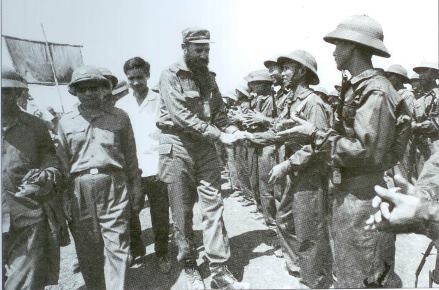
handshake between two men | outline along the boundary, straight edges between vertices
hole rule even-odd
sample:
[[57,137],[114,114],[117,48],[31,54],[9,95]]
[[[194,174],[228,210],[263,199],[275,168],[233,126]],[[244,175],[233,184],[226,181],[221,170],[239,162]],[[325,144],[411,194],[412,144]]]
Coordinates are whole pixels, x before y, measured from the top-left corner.
[[[293,157],[274,166],[269,173],[269,183],[272,184],[276,183],[287,175],[293,168],[295,163],[300,164],[305,163],[308,158],[312,155],[312,150],[310,150],[310,146],[304,146],[311,143],[311,138],[317,129],[314,125],[294,115],[291,119],[284,120],[277,122],[270,127],[272,128],[262,132],[235,131],[233,134],[223,133],[221,134],[220,139],[222,143],[229,146],[241,140],[247,140],[255,144],[266,146],[288,142],[292,142],[304,145]],[[241,117],[240,119],[243,125],[248,125],[246,127],[262,125],[269,122],[268,118],[263,117],[261,113],[253,112],[251,115],[247,114]]]
[[[231,145],[239,141],[246,140],[262,145],[268,145],[290,140],[301,140],[309,138],[316,131],[316,127],[312,124],[298,117],[295,116],[288,120],[282,121],[275,125],[275,130],[270,130],[263,132],[252,133],[247,131],[238,130],[232,133],[221,133],[220,140],[224,145]],[[266,118],[259,118],[258,113],[255,114],[255,119],[250,120],[245,124],[252,125],[257,125],[256,118],[258,119],[260,123],[264,123],[268,122]]]

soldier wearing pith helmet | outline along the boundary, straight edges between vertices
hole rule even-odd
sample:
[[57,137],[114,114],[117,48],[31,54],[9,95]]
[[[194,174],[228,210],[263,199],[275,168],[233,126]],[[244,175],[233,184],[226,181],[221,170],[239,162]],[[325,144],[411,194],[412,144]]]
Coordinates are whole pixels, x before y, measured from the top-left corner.
[[[282,193],[278,211],[277,225],[281,244],[288,270],[291,275],[300,275],[304,284],[312,288],[328,288],[332,283],[332,264],[326,219],[324,183],[325,179],[321,177],[327,175],[327,169],[317,156],[308,163],[307,167],[293,173],[292,163],[289,158],[302,149],[302,145],[308,145],[300,140],[291,140],[289,136],[285,136],[285,154],[284,161],[273,167],[269,180],[274,183],[282,183],[282,179],[286,177],[285,189]],[[292,102],[287,109],[286,118],[290,119],[295,115],[308,121],[318,128],[325,129],[329,127],[330,122],[325,103],[309,86],[316,85],[320,82],[317,72],[317,62],[313,55],[304,50],[295,50],[288,54],[280,56],[277,61],[282,67],[282,76],[285,87],[289,90],[288,97]]]
[[[383,42],[384,35],[381,25],[375,20],[365,15],[355,15],[341,22],[336,29],[325,36],[324,40],[335,45],[334,57],[338,70],[348,70],[353,77],[343,83],[340,97],[346,105],[338,108],[338,123],[334,126],[337,130],[318,130],[310,124],[297,119],[300,125],[291,129],[290,134],[303,138],[307,136],[316,151],[327,152],[327,159],[331,165],[331,181],[335,189],[332,205],[332,229],[334,241],[334,258],[337,280],[333,285],[337,288],[391,287],[401,287],[401,281],[394,271],[395,251],[395,236],[389,233],[364,230],[364,222],[377,211],[372,206],[375,184],[383,184],[384,171],[394,166],[403,154],[410,134],[410,118],[404,118],[404,114],[408,115],[407,106],[388,80],[372,66],[372,55],[391,57]],[[398,117],[406,121],[396,126]]]
[[439,114],[439,87],[437,81],[439,78],[439,66],[437,62],[428,61],[424,61],[412,70],[419,74],[420,82],[424,93],[415,103],[415,118],[416,122],[413,127],[414,131],[420,134],[425,141],[426,145],[424,149],[419,148],[425,159],[429,158],[433,150],[438,150],[434,148],[439,146],[439,135],[436,129],[437,125],[436,118]]
[[143,205],[143,196],[140,192],[140,179],[134,137],[129,117],[123,110],[107,105],[105,99],[111,91],[112,84],[97,67],[83,66],[74,71],[68,87],[70,93],[79,99],[80,105],[71,112],[63,116],[59,122],[58,133],[58,154],[71,184],[67,190],[66,201],[71,213],[70,217],[72,234],[74,239],[80,267],[87,289],[125,289],[130,246],[129,232],[130,202],[128,194],[132,194],[132,206],[138,212]]
[[392,84],[395,89],[401,96],[405,101],[408,107],[410,112],[413,112],[415,103],[415,98],[413,93],[408,89],[404,87],[404,84],[408,84],[410,81],[407,71],[402,65],[394,64],[389,66],[387,70],[385,70],[385,74],[388,79]]

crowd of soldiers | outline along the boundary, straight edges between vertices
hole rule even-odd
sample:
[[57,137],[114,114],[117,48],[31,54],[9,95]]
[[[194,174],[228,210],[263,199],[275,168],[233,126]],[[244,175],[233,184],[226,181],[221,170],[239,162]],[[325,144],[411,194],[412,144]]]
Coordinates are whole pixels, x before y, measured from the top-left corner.
[[193,208],[197,201],[202,218],[203,244],[212,277],[211,289],[250,289],[249,283],[238,281],[226,266],[231,257],[229,241],[223,218],[224,206],[221,191],[221,170],[227,168],[232,194],[244,206],[256,204],[255,217],[263,219],[271,233],[269,243],[274,247],[276,256],[284,259],[287,271],[308,288],[330,288],[402,287],[402,281],[395,272],[395,233],[414,231],[425,234],[437,242],[439,237],[438,177],[439,102],[438,64],[426,63],[414,68],[415,75],[409,78],[406,68],[394,64],[386,70],[373,68],[371,56],[391,57],[383,42],[383,31],[380,24],[366,15],[355,15],[341,22],[324,40],[335,45],[334,56],[337,69],[342,72],[342,83],[330,93],[320,86],[316,58],[304,49],[264,60],[265,69],[251,72],[243,79],[247,82],[229,94],[221,94],[215,80],[215,73],[209,70],[210,33],[207,29],[189,28],[184,30],[182,44],[183,58],[162,72],[158,87],[149,89],[150,64],[138,56],[127,60],[123,68],[128,81],[120,81],[107,69],[90,66],[77,67],[67,88],[79,101],[72,111],[61,116],[55,113],[50,126],[23,110],[23,102],[29,99],[28,87],[24,78],[12,69],[2,69],[2,194],[3,286],[7,289],[43,289],[45,285],[57,284],[60,264],[59,248],[70,243],[68,230],[73,237],[81,273],[88,289],[125,289],[127,269],[144,264],[145,248],[141,238],[140,212],[144,207],[146,194],[149,202],[158,268],[165,274],[172,270],[168,249],[168,237],[170,233],[169,208],[172,215],[174,242],[178,248],[177,259],[183,267],[188,289],[206,289],[198,268],[193,228]]

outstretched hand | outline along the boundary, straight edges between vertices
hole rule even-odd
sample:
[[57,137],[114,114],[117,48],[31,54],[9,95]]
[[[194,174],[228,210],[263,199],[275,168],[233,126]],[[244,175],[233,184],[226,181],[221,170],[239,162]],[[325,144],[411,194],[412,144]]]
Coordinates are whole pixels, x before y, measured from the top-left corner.
[[375,188],[377,195],[372,201],[372,206],[379,209],[376,213],[370,216],[366,223],[365,229],[376,229],[402,233],[412,231],[416,228],[412,226],[421,221],[420,217],[417,214],[422,203],[422,199],[413,195],[414,191],[414,187],[407,180],[396,174],[395,180],[397,187],[388,189],[377,185]]
[[309,137],[316,131],[316,127],[311,123],[298,117],[294,116],[292,118],[296,125],[293,127],[289,129],[278,132],[277,135],[283,137],[300,138]]

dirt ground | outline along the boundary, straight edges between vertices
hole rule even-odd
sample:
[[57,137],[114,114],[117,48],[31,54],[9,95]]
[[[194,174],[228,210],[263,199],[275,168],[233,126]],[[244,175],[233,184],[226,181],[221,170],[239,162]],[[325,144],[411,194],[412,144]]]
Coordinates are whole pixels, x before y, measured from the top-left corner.
[[[272,247],[266,244],[270,236],[270,232],[261,219],[255,214],[250,212],[255,206],[243,207],[237,199],[228,196],[227,190],[224,190],[224,201],[225,207],[224,218],[230,241],[232,256],[229,264],[229,268],[239,280],[243,279],[251,284],[252,289],[280,289],[307,288],[295,278],[289,275],[284,265],[283,259],[275,256]],[[149,208],[145,208],[141,213],[142,231],[142,237],[145,244],[147,253],[145,266],[137,269],[130,269],[128,276],[128,289],[186,289],[184,274],[175,259],[177,252],[175,244],[171,243],[170,249],[173,265],[169,275],[159,273],[154,253],[153,236],[151,226]],[[419,234],[398,235],[396,242],[396,271],[402,279],[404,287],[414,288],[415,272],[425,250],[429,243],[428,239]],[[50,289],[85,289],[81,273],[74,274],[72,270],[76,255],[73,244],[61,249],[61,271],[59,285],[50,287]],[[200,229],[201,219],[196,205],[194,219],[194,225],[199,255],[198,261],[206,286],[210,285],[209,269],[206,262],[203,258],[204,254],[204,249],[202,245],[202,234]],[[428,287],[428,271],[434,268],[436,253],[434,249],[432,254],[428,258],[420,277],[418,287]]]

